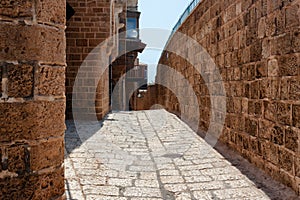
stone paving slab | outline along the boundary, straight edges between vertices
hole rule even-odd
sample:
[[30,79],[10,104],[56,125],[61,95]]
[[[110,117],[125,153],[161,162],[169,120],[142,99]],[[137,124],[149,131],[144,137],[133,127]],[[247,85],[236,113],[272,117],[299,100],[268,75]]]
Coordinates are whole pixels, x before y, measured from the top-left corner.
[[[166,200],[219,199],[249,199],[253,200],[282,199],[299,199],[294,192],[290,189],[274,181],[240,157],[224,147],[225,151],[229,152],[230,157],[238,161],[234,165],[209,145],[186,125],[174,115],[162,110],[150,110],[152,111],[122,112],[109,114],[107,119],[102,122],[78,122],[74,124],[67,122],[68,128],[66,135],[66,155],[65,159],[66,193],[67,199],[106,200],[157,200],[162,199]],[[238,166],[246,170],[242,173]],[[242,174],[246,171],[251,174]]]

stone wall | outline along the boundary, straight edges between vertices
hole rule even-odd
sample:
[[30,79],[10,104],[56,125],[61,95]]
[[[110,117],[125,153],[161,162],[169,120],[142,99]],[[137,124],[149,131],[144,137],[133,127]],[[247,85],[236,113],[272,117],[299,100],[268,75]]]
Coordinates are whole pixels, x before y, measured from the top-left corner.
[[[179,106],[179,102],[176,96],[173,92],[163,85],[156,84],[154,85],[149,85],[147,89],[148,90],[137,91],[134,93],[130,99],[130,103],[132,110],[139,111],[144,110],[165,109],[169,111],[178,116],[181,116],[181,110]],[[171,102],[167,104],[164,103],[164,99],[170,99],[168,98],[172,98]],[[163,94],[163,98],[159,98],[158,96],[159,94]],[[141,95],[138,97],[139,93]]]
[[[73,89],[76,77],[78,81],[76,95],[76,102],[73,102],[80,116],[76,116],[77,118],[84,119],[94,118],[95,112],[98,119],[102,119],[109,111],[109,70],[108,68],[110,60],[109,59],[112,49],[117,45],[113,43],[106,44],[105,47],[92,52],[97,46],[103,44],[104,41],[114,34],[115,34],[119,27],[118,21],[119,17],[118,15],[121,11],[115,3],[110,0],[100,0],[86,1],[68,0],[69,5],[74,9],[75,13],[67,23],[66,35],[67,39],[67,62],[68,66],[66,72],[66,84],[67,106],[67,119],[73,119],[72,105]],[[80,75],[78,76],[79,68],[80,70]],[[120,7],[123,6],[122,1]]]
[[0,199],[63,199],[64,191],[64,174],[63,161],[64,157],[65,105],[65,69],[66,65],[65,56],[65,1],[61,0],[56,1],[44,0],[34,1],[25,0],[21,1],[1,1],[0,7],[0,102]]
[[[147,91],[137,92],[135,92],[132,96],[130,100],[131,107],[132,109],[137,111],[142,110],[148,110],[152,109],[156,105],[157,87],[156,85],[149,85],[147,89]],[[141,95],[138,97],[139,93]]]
[[[216,127],[223,125],[214,123],[225,117],[225,124],[222,130],[222,134],[219,139],[240,153],[250,161],[268,173],[274,178],[291,187],[300,194],[300,65],[300,20],[299,1],[273,0],[223,0],[217,1],[203,0],[178,30],[196,40],[209,54],[217,66],[217,70],[213,71],[205,63],[199,64],[201,75],[197,72],[192,64],[181,56],[165,51],[162,55],[160,63],[169,66],[182,74],[189,82],[198,98],[200,118],[199,123],[199,131],[207,131],[212,122]],[[176,80],[169,74],[158,68],[157,80],[168,82],[178,90],[177,98],[189,99],[191,94],[186,94],[185,87],[181,80]],[[175,96],[165,92],[166,90],[158,85],[158,103],[163,104],[170,112],[177,112],[178,108]],[[226,92],[226,113],[218,110],[218,106],[212,105],[212,100],[222,96],[219,90],[223,82]],[[182,55],[197,57],[203,56],[204,49],[182,46]],[[187,117],[192,119],[195,111],[192,103],[183,101],[185,113],[189,113]],[[176,46],[179,40],[173,38],[167,46]],[[214,77],[219,70],[222,79],[221,83]],[[211,85],[213,89],[211,94],[209,89]],[[212,110],[216,111],[212,116]]]

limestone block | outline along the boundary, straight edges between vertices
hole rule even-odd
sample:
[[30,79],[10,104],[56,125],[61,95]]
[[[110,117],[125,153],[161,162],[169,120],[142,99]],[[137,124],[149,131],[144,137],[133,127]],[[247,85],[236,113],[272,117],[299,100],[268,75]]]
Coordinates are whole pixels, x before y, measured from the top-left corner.
[[245,130],[248,134],[253,136],[257,136],[258,130],[258,124],[257,120],[252,119],[250,118],[246,118],[245,121]]
[[287,54],[291,52],[292,42],[291,34],[290,33],[286,33],[277,37],[272,40],[271,41],[271,55],[283,55]]
[[278,108],[277,113],[278,113],[277,118],[278,122],[285,125],[291,125],[291,106],[290,104],[282,103],[278,103],[277,106],[277,110]]
[[277,59],[272,59],[268,61],[268,76],[271,77],[275,77],[279,75],[279,68]]
[[295,168],[296,176],[300,178],[300,157],[296,157],[294,162],[295,166]]
[[248,104],[249,102],[248,107],[249,115],[260,116],[262,115],[262,103],[259,101],[255,101],[249,100]]
[[250,85],[250,98],[253,99],[259,99],[259,91],[260,93],[259,88],[259,82],[261,81],[254,81],[256,82],[252,82]]
[[268,120],[260,120],[259,123],[259,131],[258,135],[260,139],[265,139],[263,140],[271,141],[272,133],[274,127],[274,123]]
[[285,12],[283,10],[279,11],[280,10],[276,11],[276,35],[278,35],[282,34],[286,32],[286,27]]
[[296,77],[291,79],[289,83],[290,83],[290,84],[289,88],[290,86],[289,96],[290,100],[292,100],[299,101],[300,97],[300,81],[299,76]]
[[290,150],[296,153],[300,153],[299,152],[298,150],[299,146],[298,142],[297,142],[300,136],[300,130],[296,128],[289,128],[285,130],[285,147]]
[[280,167],[287,171],[288,172],[292,173],[293,167],[293,157],[294,157],[292,153],[286,149],[284,148],[279,148],[279,163]]
[[283,145],[284,143],[284,128],[280,126],[274,126],[272,130],[271,142],[278,145]]
[[278,165],[278,147],[275,145],[269,142],[265,142],[261,145],[263,157],[267,160],[276,165],[277,163]]
[[285,20],[286,28],[295,27],[299,26],[300,24],[299,9],[299,5],[295,4],[295,5],[290,6],[285,9]]
[[262,40],[257,40],[251,45],[250,52],[250,61],[252,62],[256,62],[261,60],[262,56]]
[[19,17],[32,17],[33,14],[32,9],[33,5],[33,1],[31,0],[20,0],[16,1],[6,0],[2,0],[0,4],[0,16],[6,16],[14,18]]
[[266,36],[274,36],[276,32],[276,14],[274,13],[269,15],[268,15],[266,19]]
[[26,25],[22,25],[2,24],[0,27],[0,37],[7,39],[0,41],[0,60],[17,60],[30,61],[35,60],[48,63],[53,63],[60,64],[64,65],[65,61],[65,52],[64,31],[53,28],[48,27],[39,25],[34,25],[30,26]]
[[65,91],[64,85],[65,83],[65,68],[63,67],[43,66],[40,66],[36,75],[36,80],[35,85],[36,89],[37,87],[38,95],[53,96],[63,96]]
[[279,64],[278,62],[279,68],[279,75],[282,76],[294,76],[298,75],[300,66],[300,60],[299,56],[293,55],[289,55],[285,56],[281,56],[279,59]]
[[0,179],[0,189],[1,187],[0,194],[1,198],[6,199],[31,199],[36,200],[45,199],[49,199],[60,196],[64,194],[64,168],[59,168],[54,171],[44,174],[35,174],[12,178],[6,178]]
[[278,92],[279,84],[279,80],[273,79],[264,79],[260,81],[259,82],[259,87],[260,93],[259,91],[260,99],[262,99],[267,98],[271,100],[277,99],[279,95],[279,90]]
[[[36,190],[32,199],[37,199],[35,200],[42,199],[50,199],[54,197],[64,196],[64,172],[63,168],[60,168],[58,169],[52,173],[47,174],[39,176],[35,186]],[[30,180],[33,182],[35,181],[35,178],[32,179],[34,180]]]
[[261,18],[259,21],[258,28],[258,38],[264,38],[266,33],[266,20],[265,18]]
[[2,96],[2,65],[3,65],[0,61],[0,99]]
[[264,118],[271,121],[276,122],[277,120],[277,104],[273,102],[271,102],[265,101],[264,104]]
[[17,65],[9,64],[5,67],[7,67],[7,74],[8,78],[7,87],[7,93],[9,97],[13,97],[18,98],[28,97],[32,96],[34,80],[34,70],[32,65],[26,64],[19,64]]
[[62,136],[64,132],[65,128],[64,120],[65,108],[65,102],[37,102],[30,101],[23,103],[0,103],[0,141],[5,142],[23,140],[37,139],[42,138],[47,138],[53,136]]
[[37,0],[36,3],[36,15],[37,21],[45,23],[52,23],[56,24],[65,25],[66,17],[65,18],[66,6],[66,1],[62,0],[55,1],[51,0]]
[[20,174],[24,174],[24,173],[26,169],[26,164],[28,164],[28,158],[26,154],[26,147],[21,145],[22,146],[13,146],[9,147],[6,149],[7,153],[8,161],[7,159],[8,171],[11,172],[12,172]]
[[293,52],[295,52],[299,53],[300,51],[300,34],[298,30],[297,30],[293,33],[292,38],[292,46]]
[[292,112],[292,116],[293,126],[298,127],[299,129],[300,125],[300,105],[293,105]]
[[58,166],[62,164],[64,159],[64,145],[63,138],[59,139],[55,139],[57,140],[43,142],[36,145],[30,147],[30,166],[31,170],[35,171],[53,166]]
[[268,71],[267,66],[267,62],[263,61],[256,64],[256,78],[262,78],[267,76]]
[[280,81],[280,94],[279,96],[281,100],[288,100],[289,98],[290,82],[291,78],[289,77],[285,78],[282,78]]

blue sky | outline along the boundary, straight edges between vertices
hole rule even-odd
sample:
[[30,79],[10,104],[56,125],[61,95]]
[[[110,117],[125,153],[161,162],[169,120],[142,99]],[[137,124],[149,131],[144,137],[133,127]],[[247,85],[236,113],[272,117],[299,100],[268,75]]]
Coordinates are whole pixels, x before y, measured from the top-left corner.
[[[154,82],[155,75],[156,71],[156,66],[158,62],[159,58],[161,54],[161,51],[165,43],[168,38],[169,33],[177,22],[179,18],[191,1],[191,0],[139,0],[139,10],[141,13],[140,22],[140,26],[141,32],[152,32],[146,30],[150,28],[154,30],[155,29],[163,29],[168,31],[161,31],[165,33],[158,36],[152,36],[155,37],[161,37],[157,40],[161,43],[161,48],[152,48],[148,45],[144,51],[139,57],[141,62],[148,64],[148,82]],[[147,44],[147,40],[154,38],[149,38],[149,34],[141,34],[141,40]]]

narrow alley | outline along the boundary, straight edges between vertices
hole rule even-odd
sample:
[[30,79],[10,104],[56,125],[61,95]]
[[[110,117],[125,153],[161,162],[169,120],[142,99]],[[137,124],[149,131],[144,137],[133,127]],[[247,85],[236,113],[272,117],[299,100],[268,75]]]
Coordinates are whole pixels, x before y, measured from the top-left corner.
[[75,125],[68,122],[68,130],[66,134],[66,153],[65,157],[66,195],[68,200],[83,199],[108,200],[115,199],[122,200],[128,199],[132,200],[179,199],[183,200],[188,199],[252,199],[297,199],[296,194],[291,189],[276,182],[235,153],[220,145],[216,147],[223,155],[210,146],[184,123],[180,119],[164,110],[148,110],[150,111],[127,112],[111,113],[103,122],[91,123],[79,122]]
[[[235,200],[300,200],[300,0],[186,0],[180,1],[112,0],[2,0],[0,4],[0,200],[185,200],[218,199]],[[217,144],[210,146],[215,136]]]

